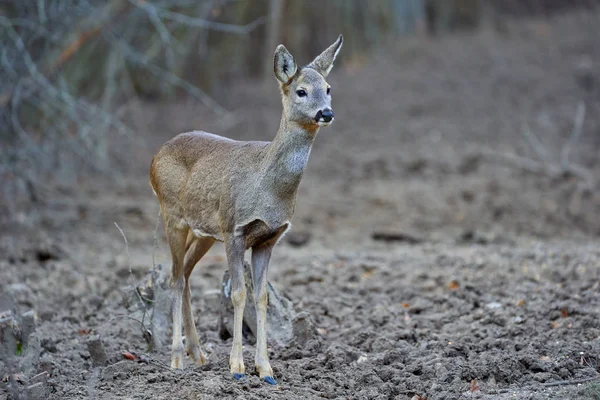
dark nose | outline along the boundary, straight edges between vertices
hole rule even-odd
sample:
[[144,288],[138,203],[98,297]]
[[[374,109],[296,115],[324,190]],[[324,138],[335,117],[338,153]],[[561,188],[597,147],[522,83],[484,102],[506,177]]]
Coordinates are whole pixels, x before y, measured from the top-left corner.
[[321,119],[325,122],[330,122],[333,120],[334,116],[333,110],[329,108],[327,108],[317,113],[318,120]]

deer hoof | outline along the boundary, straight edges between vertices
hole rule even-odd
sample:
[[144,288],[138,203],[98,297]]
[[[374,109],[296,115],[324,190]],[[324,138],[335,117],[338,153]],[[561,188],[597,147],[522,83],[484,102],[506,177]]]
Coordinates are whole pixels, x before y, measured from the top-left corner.
[[264,382],[270,385],[276,385],[277,383],[275,379],[273,377],[269,376],[265,376],[263,379]]
[[234,379],[238,380],[242,380],[244,378],[245,374],[241,373],[234,373],[233,375]]

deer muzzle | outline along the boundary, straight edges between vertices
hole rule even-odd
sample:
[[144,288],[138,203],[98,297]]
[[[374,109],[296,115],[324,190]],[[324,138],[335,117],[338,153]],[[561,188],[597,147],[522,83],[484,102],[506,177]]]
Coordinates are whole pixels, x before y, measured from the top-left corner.
[[330,108],[326,108],[326,109],[318,111],[315,117],[315,121],[318,123],[321,122],[326,123],[330,123],[334,118],[334,114],[332,109]]

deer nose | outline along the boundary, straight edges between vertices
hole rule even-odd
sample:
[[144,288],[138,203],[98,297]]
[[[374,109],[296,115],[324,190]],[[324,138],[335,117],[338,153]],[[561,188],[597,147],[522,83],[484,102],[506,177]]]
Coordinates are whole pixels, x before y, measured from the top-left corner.
[[324,109],[318,112],[315,119],[318,121],[329,122],[333,121],[334,115],[333,110],[329,108]]

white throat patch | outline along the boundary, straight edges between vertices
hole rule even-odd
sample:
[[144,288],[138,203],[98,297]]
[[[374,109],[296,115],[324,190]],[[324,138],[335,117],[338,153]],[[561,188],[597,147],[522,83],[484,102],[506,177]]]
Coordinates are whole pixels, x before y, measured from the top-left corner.
[[304,146],[294,150],[291,154],[289,154],[286,160],[286,167],[289,173],[298,174],[302,173],[305,169],[307,164],[310,153],[311,147],[309,146]]

